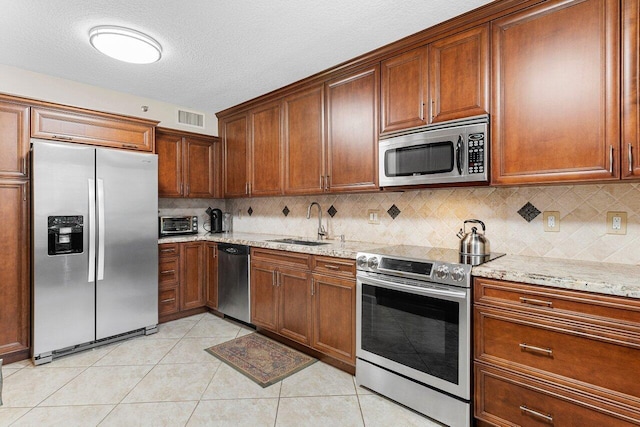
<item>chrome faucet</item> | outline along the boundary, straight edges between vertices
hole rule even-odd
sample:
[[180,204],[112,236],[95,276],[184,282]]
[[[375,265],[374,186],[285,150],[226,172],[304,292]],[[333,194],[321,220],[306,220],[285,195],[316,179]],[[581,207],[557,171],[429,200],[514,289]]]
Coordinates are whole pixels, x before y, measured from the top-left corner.
[[317,202],[311,202],[308,208],[307,215],[307,219],[310,219],[310,215],[312,206],[315,205],[318,207],[318,235],[317,239],[321,241],[325,235],[326,237],[327,233],[322,224],[322,209],[319,203]]

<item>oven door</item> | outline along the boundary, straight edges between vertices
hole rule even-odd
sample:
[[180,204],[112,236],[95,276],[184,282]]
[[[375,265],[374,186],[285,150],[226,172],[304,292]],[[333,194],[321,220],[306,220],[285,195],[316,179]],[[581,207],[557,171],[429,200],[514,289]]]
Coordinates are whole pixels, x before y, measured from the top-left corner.
[[356,325],[356,354],[359,358],[419,382],[466,400],[470,400],[470,353],[471,349],[470,308],[470,289],[397,278],[380,274],[359,272],[357,276]]

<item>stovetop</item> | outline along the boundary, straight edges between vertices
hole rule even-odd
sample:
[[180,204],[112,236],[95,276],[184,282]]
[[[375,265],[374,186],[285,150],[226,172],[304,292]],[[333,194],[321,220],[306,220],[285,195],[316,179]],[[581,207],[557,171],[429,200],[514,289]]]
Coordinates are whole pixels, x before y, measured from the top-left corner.
[[410,261],[429,262],[438,262],[452,264],[465,264],[478,265],[498,258],[505,255],[504,253],[491,253],[485,256],[462,256],[458,250],[446,248],[437,248],[420,246],[404,245],[391,246],[373,249],[367,252],[370,254]]

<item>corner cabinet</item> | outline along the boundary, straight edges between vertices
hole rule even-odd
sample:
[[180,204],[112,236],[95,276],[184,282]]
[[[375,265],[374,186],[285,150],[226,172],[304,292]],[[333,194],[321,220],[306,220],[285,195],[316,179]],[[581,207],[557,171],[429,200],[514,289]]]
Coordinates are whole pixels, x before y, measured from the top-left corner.
[[28,158],[29,148],[29,106],[19,102],[13,102],[10,98],[0,97],[0,215],[3,220],[3,226],[0,232],[0,239],[3,243],[0,249],[0,326],[0,357],[6,364],[28,358],[30,350],[31,285],[30,264],[31,253],[30,214],[30,190]]
[[548,1],[492,22],[493,94],[492,137],[492,184],[512,185],[517,184],[614,180],[620,178],[620,133],[619,2],[615,0],[556,0]]
[[154,128],[159,122],[92,111],[69,107],[58,106],[54,108],[38,106],[31,109],[31,137],[67,142],[73,142],[117,148],[150,152],[154,152]]
[[156,133],[156,152],[158,156],[158,187],[159,197],[212,198],[220,197],[219,184],[216,173],[218,161],[216,154],[216,149],[219,144],[218,138],[174,130],[157,128]]
[[621,160],[622,168],[621,175],[623,179],[640,179],[640,83],[640,3],[636,0],[623,0],[622,5],[622,55],[622,133]]
[[498,426],[515,425],[624,426],[640,425],[640,383],[636,380],[640,367],[640,300],[488,279],[476,278],[474,282],[474,319],[475,417],[486,425]]

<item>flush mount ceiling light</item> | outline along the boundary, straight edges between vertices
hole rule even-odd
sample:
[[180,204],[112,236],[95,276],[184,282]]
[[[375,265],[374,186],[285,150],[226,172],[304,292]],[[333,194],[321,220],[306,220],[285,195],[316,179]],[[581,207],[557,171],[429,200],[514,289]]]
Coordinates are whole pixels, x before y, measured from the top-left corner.
[[93,47],[102,53],[115,59],[126,62],[137,64],[147,64],[155,62],[159,60],[162,53],[162,49],[160,44],[152,38],[140,32],[128,28],[113,26],[98,26],[91,29],[89,33],[90,42]]

